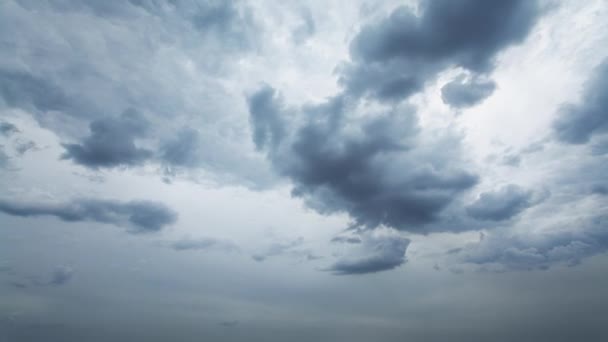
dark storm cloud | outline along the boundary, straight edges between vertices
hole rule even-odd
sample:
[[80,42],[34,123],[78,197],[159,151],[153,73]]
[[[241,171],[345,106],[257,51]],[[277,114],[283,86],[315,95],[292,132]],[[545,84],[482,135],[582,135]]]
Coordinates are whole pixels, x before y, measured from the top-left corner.
[[576,230],[571,227],[547,232],[524,235],[516,235],[508,236],[500,233],[487,235],[478,243],[467,247],[461,252],[466,262],[487,266],[487,270],[523,270],[546,269],[555,264],[564,264],[572,266],[581,262],[585,258],[601,253],[605,253],[608,249],[608,233],[605,228],[608,223],[608,216],[598,216],[587,219],[578,220]]
[[128,228],[128,232],[133,233],[155,232],[177,221],[177,214],[162,203],[147,201],[138,201],[122,202],[109,200],[89,199],[79,199],[66,202],[53,203],[43,202],[23,202],[0,200],[0,212],[10,215],[24,217],[53,216],[67,222],[78,222],[83,221],[105,223]]
[[372,273],[394,269],[406,262],[405,253],[410,242],[411,241],[398,235],[378,236],[374,236],[369,233],[364,233],[362,237],[362,243],[356,245],[357,250],[353,254],[343,257],[332,265],[328,270],[334,274],[339,275],[350,275]]
[[409,8],[403,6],[398,8],[382,21],[364,27],[351,43],[350,52],[353,63],[343,65],[341,81],[349,93],[357,95],[370,95],[381,100],[398,100],[406,98],[418,91],[428,82],[434,80],[439,72],[449,67],[460,67],[476,74],[485,74],[493,69],[496,55],[509,46],[523,41],[539,17],[540,11],[537,1],[522,0],[491,2],[480,0],[464,0],[462,1],[422,1],[421,6],[421,16],[415,16]]
[[[343,92],[320,104],[306,104],[300,108],[290,108],[284,105],[279,94],[267,85],[248,98],[254,143],[258,149],[266,152],[276,171],[294,181],[293,195],[303,198],[309,206],[322,213],[347,212],[358,226],[375,227],[383,225],[402,230],[425,233],[433,230],[427,225],[438,221],[443,210],[458,199],[458,195],[474,186],[478,180],[476,175],[464,169],[459,155],[460,137],[430,140],[420,130],[415,113],[396,106],[382,113],[359,113],[362,94],[381,101],[403,99],[416,92],[447,68],[456,67],[465,68],[471,80],[458,79],[444,87],[444,100],[456,107],[472,106],[491,94],[495,87],[493,81],[486,81],[485,75],[493,69],[495,56],[508,46],[521,42],[527,36],[540,14],[540,9],[536,1],[513,1],[496,3],[469,0],[422,2],[421,16],[417,17],[406,7],[399,7],[387,18],[377,23],[363,27],[350,44],[351,62],[343,64],[339,69]],[[444,224],[440,229],[453,229]]]
[[422,143],[416,115],[410,108],[398,109],[363,117],[349,117],[357,107],[357,103],[339,96],[318,105],[306,105],[299,109],[289,109],[283,105],[279,95],[272,88],[264,87],[248,99],[253,129],[253,139],[258,149],[265,151],[275,168],[294,182],[293,195],[304,198],[308,205],[322,213],[346,212],[361,226],[373,227],[384,225],[403,230],[425,232],[424,224],[435,221],[438,214],[462,192],[469,189],[477,183],[477,176],[463,169],[459,160],[459,137],[447,137]]
[[89,127],[90,131],[90,135],[86,137],[78,144],[64,144],[65,152],[61,158],[73,160],[76,163],[90,168],[109,167],[113,167],[123,165],[135,165],[140,164],[152,156],[152,152],[136,146],[135,139],[143,136],[148,126],[148,122],[141,114],[134,110],[128,110],[118,117],[109,117],[93,121]]
[[497,85],[493,81],[474,78],[468,80],[463,77],[459,77],[448,83],[441,88],[442,98],[443,102],[454,108],[462,108],[474,106],[482,101],[493,93]]
[[15,133],[19,132],[19,129],[13,124],[9,122],[0,121],[0,135],[6,136],[7,137]]
[[485,192],[479,195],[478,199],[466,208],[467,213],[472,217],[479,220],[484,220],[499,221],[509,219],[523,211],[534,204],[532,191],[526,190],[516,185],[509,185],[503,187],[496,191],[492,192]]
[[608,59],[605,60],[594,70],[593,75],[585,84],[581,98],[578,104],[567,104],[562,107],[557,118],[553,124],[554,132],[558,140],[566,143],[575,144],[583,144],[588,142],[592,136],[602,134],[608,132],[608,116],[607,112],[608,104]]

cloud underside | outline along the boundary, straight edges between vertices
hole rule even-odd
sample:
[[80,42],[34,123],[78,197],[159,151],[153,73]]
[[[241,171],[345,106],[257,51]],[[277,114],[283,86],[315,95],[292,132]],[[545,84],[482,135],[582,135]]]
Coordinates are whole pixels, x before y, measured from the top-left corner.
[[354,246],[355,250],[350,252],[352,254],[343,256],[326,270],[336,275],[352,275],[373,273],[395,269],[403,264],[407,261],[405,254],[410,241],[396,233],[382,234],[368,232],[361,234],[361,241]]

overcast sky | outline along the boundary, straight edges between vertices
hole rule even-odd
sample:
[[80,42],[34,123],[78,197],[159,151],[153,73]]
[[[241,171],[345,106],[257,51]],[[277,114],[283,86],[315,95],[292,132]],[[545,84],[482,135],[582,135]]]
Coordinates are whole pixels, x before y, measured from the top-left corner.
[[0,0],[0,342],[161,341],[373,341],[602,342],[608,340],[608,62],[608,2],[601,0],[415,0],[245,1],[181,0]]

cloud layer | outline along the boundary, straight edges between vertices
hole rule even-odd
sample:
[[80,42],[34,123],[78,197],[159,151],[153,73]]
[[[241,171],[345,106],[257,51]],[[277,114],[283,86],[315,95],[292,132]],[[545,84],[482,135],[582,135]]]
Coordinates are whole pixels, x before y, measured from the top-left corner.
[[[233,101],[232,89],[223,83],[238,62],[258,45],[258,23],[247,3],[240,1],[130,1],[118,4],[99,4],[94,1],[75,2],[65,1],[32,2],[11,0],[1,4],[2,20],[0,38],[8,47],[0,60],[0,108],[23,110],[30,113],[42,127],[51,130],[61,141],[64,148],[63,158],[90,169],[132,168],[151,164],[165,171],[163,176],[172,177],[185,170],[202,171],[253,186],[262,186],[270,182],[271,176],[259,158],[251,157],[251,146],[240,143],[233,138],[245,134],[248,127],[238,119],[241,103]],[[244,163],[249,165],[245,173],[234,166]],[[87,21],[87,29],[73,30]],[[140,34],[142,26],[148,28],[145,35]],[[43,44],[45,53],[38,52]]]
[[520,270],[545,270],[557,264],[563,264],[571,266],[579,264],[582,259],[608,251],[608,234],[605,229],[607,219],[604,215],[589,219],[579,220],[577,229],[573,230],[568,226],[554,227],[550,231],[528,234],[515,234],[495,233],[485,237],[478,243],[470,245],[460,252],[465,262],[481,265],[488,270],[497,271]]
[[293,2],[229,0],[4,0],[0,2],[0,336],[0,341],[295,341],[370,341],[605,342],[608,301],[608,133],[605,116],[608,72],[608,2],[537,0],[345,0]]
[[0,200],[0,212],[10,215],[23,217],[52,216],[67,222],[78,222],[83,221],[105,223],[127,228],[127,232],[134,233],[156,232],[177,221],[177,214],[162,203],[149,201],[135,201],[125,202],[85,198],[72,200],[68,202],[25,202]]

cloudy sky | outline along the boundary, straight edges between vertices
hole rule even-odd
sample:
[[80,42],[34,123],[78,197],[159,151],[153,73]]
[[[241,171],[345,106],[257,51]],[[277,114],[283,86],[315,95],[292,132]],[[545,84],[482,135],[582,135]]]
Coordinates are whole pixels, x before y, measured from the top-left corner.
[[608,98],[608,2],[601,0],[411,0],[249,1],[177,0],[3,0],[0,9],[0,342],[31,341],[379,341],[598,342],[608,340]]

